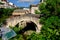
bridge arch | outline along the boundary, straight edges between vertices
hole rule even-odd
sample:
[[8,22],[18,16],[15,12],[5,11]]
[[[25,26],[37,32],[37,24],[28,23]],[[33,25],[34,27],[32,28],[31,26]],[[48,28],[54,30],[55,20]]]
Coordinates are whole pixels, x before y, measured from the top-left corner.
[[14,27],[17,23],[21,23],[21,21],[23,21],[27,22],[31,21],[37,25],[36,30],[37,33],[39,33],[41,29],[42,26],[39,22],[40,18],[39,20],[39,16],[38,18],[37,16],[32,14],[31,16],[30,14],[28,15],[17,16],[13,16],[7,19],[6,20],[8,28],[9,26],[13,26]]

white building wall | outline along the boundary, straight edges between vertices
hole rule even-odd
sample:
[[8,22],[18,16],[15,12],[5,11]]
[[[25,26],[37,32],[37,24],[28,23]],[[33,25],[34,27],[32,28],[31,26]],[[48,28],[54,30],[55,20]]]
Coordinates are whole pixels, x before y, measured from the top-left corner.
[[35,14],[35,10],[38,10],[38,7],[31,7],[31,13],[34,14]]

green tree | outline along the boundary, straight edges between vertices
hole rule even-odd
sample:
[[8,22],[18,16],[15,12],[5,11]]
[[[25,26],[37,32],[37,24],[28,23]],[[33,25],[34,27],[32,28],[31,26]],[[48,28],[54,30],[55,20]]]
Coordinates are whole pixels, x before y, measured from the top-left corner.
[[41,13],[37,10],[35,10],[36,15],[37,14],[39,14]]
[[59,19],[60,15],[59,17],[60,14],[60,0],[46,0],[46,5],[45,3],[41,3],[40,7],[39,5],[39,10],[42,12],[40,13],[45,15],[40,18],[40,20],[41,18],[40,23],[42,23],[43,27],[42,25],[41,36],[42,34],[45,38],[46,37],[47,40],[60,40],[60,20],[59,22],[60,18]]
[[27,40],[60,40],[60,0],[45,0],[45,2],[41,3],[40,3],[39,7],[40,13],[41,11],[40,15],[43,14],[40,19],[40,23],[42,24],[42,28],[40,34],[33,34],[27,38],[29,39]]
[[46,40],[45,36],[44,38],[43,35],[38,34],[34,33],[33,33],[31,35],[27,37],[27,40]]
[[6,8],[0,8],[0,23],[1,23],[7,18],[12,15],[12,13],[14,9]]

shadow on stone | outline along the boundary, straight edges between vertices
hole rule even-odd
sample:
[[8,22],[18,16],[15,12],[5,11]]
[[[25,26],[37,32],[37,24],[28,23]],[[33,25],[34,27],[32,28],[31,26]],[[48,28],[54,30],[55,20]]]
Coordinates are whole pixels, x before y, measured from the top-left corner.
[[36,29],[37,25],[35,23],[31,22],[27,22],[26,24],[27,24],[24,29],[20,30],[19,33],[21,34],[25,34],[23,33],[30,30],[35,31],[36,31]]

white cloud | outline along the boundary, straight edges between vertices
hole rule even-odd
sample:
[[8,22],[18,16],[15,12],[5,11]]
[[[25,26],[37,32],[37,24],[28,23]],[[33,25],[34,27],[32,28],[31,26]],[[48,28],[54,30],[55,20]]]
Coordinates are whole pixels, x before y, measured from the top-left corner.
[[17,0],[20,2],[34,2],[34,0]]
[[13,3],[9,2],[10,5],[13,5]]

